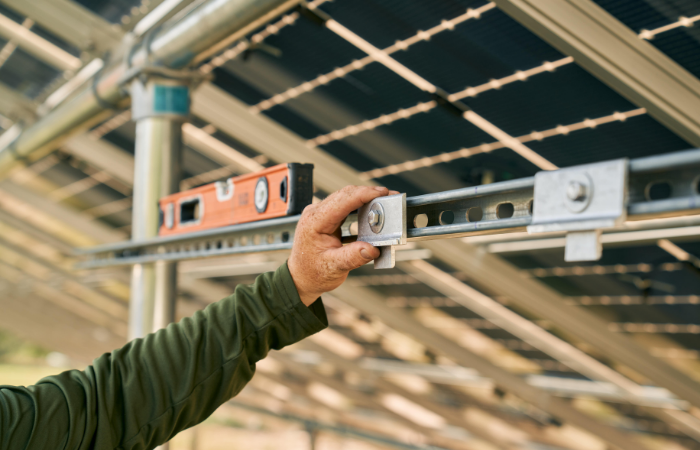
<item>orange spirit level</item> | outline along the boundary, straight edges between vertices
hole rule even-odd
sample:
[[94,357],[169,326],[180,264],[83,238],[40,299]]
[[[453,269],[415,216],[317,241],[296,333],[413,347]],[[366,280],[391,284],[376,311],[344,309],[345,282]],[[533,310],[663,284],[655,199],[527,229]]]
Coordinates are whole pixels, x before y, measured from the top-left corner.
[[313,164],[288,163],[277,165],[256,173],[231,178],[227,180],[205,185],[165,197],[160,200],[161,224],[158,235],[166,236],[291,215],[300,214],[304,208],[312,202],[313,190]]

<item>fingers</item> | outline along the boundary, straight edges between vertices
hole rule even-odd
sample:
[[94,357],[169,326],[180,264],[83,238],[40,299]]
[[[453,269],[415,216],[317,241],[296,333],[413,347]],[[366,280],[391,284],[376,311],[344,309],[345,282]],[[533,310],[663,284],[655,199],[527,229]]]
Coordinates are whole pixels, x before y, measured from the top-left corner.
[[339,248],[327,251],[325,256],[330,266],[334,268],[339,272],[348,272],[361,266],[379,257],[380,253],[379,249],[366,242],[358,241]]
[[317,205],[314,211],[315,222],[314,226],[317,232],[326,234],[330,234],[340,227],[347,216],[356,209],[378,197],[389,195],[389,190],[384,187],[352,186],[347,186],[331,195],[322,202]]

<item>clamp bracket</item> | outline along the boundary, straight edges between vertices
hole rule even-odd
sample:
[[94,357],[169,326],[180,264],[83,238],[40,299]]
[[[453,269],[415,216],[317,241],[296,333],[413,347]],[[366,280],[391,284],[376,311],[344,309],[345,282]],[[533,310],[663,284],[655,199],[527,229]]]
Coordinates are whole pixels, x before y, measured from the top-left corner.
[[601,259],[602,247],[600,240],[601,229],[610,228],[621,225],[626,219],[626,211],[629,164],[627,158],[613,161],[584,165],[553,171],[538,172],[535,176],[534,197],[532,221],[528,228],[528,233],[567,231],[565,261],[591,261]]
[[395,250],[394,246],[407,244],[406,193],[396,195],[376,198],[376,199],[360,208],[358,214],[358,241],[367,242],[380,249],[380,255],[375,261],[375,269],[393,268],[395,264]]

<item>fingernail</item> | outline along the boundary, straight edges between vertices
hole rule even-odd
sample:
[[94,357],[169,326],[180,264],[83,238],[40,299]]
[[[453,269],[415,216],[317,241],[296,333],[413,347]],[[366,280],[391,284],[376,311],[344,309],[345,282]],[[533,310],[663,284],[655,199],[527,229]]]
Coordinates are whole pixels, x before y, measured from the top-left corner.
[[385,187],[378,186],[374,187],[374,189],[381,192],[387,189],[386,187]]
[[360,252],[362,257],[365,259],[369,260],[374,259],[368,254],[367,249],[362,248]]

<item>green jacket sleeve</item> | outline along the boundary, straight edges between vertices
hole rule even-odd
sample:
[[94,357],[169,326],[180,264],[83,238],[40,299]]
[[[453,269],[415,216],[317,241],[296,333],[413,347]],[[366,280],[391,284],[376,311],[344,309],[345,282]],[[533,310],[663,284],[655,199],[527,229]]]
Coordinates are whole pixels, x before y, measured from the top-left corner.
[[300,300],[287,266],[283,265],[276,272],[260,275],[252,286],[238,286],[233,295],[180,322],[141,339],[136,339],[120,349],[100,357],[84,371],[70,371],[43,379],[34,386],[24,387],[0,386],[0,450],[34,449],[121,449],[128,450],[151,449],[172,438],[175,434],[204,420],[220,405],[238,393],[253,376],[256,362],[264,358],[271,349],[281,349],[327,327],[325,311],[320,299],[308,308]]

